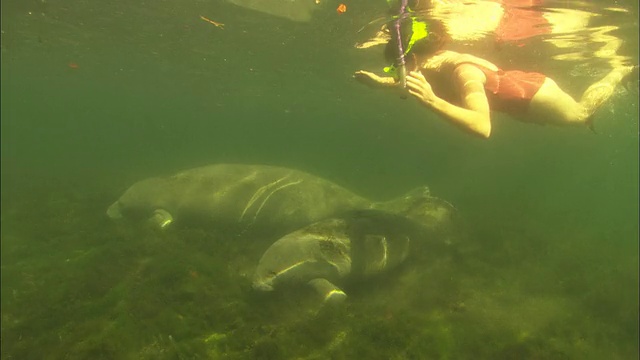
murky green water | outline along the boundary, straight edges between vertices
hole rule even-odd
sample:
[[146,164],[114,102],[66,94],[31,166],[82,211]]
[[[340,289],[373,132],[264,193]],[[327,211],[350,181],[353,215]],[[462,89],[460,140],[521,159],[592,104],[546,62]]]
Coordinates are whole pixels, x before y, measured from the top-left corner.
[[[384,67],[379,50],[357,50],[352,46],[374,34],[376,26],[359,29],[385,12],[386,2],[349,1],[347,13],[337,15],[333,1],[318,7],[310,22],[295,22],[215,1],[214,2],[2,1],[2,192],[2,359],[192,359],[196,358],[319,359],[636,359],[638,354],[638,90],[620,88],[598,114],[598,131],[541,127],[496,116],[491,140],[478,140],[458,131],[409,100],[364,87],[350,78],[354,70]],[[243,239],[222,229],[178,228],[162,232],[143,225],[120,225],[109,220],[104,211],[134,181],[205,164],[224,162],[272,164],[310,171],[373,199],[388,199],[424,183],[458,209],[461,218],[453,250],[442,253],[417,252],[402,269],[350,288],[346,306],[327,312],[310,291],[258,294],[251,289],[251,275],[261,254],[273,239]],[[485,41],[458,45],[489,53],[493,60],[546,72],[574,96],[606,73],[609,59],[592,56],[605,42],[597,43],[580,50],[585,59],[566,58],[574,49],[552,47],[544,41],[497,48]],[[562,2],[553,5],[601,14],[590,22],[591,29],[613,23],[620,28],[608,33],[626,41],[616,53],[637,64],[638,4],[629,0],[615,5],[629,12],[606,10],[605,5]],[[200,15],[225,24],[222,30],[200,19]]]

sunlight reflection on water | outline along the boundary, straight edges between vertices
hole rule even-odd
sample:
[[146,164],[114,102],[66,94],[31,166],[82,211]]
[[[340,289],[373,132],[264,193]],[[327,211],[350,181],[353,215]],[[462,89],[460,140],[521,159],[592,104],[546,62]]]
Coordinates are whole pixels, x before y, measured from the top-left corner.
[[491,37],[499,44],[507,44],[522,46],[532,41],[541,40],[554,48],[554,53],[551,58],[555,60],[572,61],[602,60],[609,63],[613,67],[629,63],[629,57],[617,54],[624,41],[620,37],[620,26],[611,24],[633,23],[632,16],[627,9],[619,7],[606,7],[598,8],[594,3],[562,1],[523,0],[505,0],[499,1],[477,0],[468,1],[452,0],[433,1],[433,5],[427,12],[427,16],[441,19],[453,41],[466,42],[475,41]]

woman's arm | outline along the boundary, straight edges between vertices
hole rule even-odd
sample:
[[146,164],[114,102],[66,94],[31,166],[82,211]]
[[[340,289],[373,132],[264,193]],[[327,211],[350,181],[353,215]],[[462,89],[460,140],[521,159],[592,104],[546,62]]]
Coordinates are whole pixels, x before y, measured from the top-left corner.
[[385,87],[392,87],[398,84],[393,77],[387,76],[380,76],[368,71],[363,70],[359,70],[354,73],[354,78],[359,81],[368,85],[378,86]]
[[487,97],[485,92],[484,85],[486,78],[482,71],[471,65],[461,65],[456,68],[453,76],[456,88],[460,96],[463,107],[456,106],[436,96],[430,85],[424,77],[421,72],[411,72],[407,77],[407,86],[411,94],[417,98],[425,105],[442,115],[455,125],[472,134],[485,138],[490,137],[491,131],[490,110]]

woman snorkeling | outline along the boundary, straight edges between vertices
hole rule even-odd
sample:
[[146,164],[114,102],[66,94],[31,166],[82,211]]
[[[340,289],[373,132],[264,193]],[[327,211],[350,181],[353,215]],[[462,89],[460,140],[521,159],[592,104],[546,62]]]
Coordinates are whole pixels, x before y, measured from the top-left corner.
[[[463,130],[483,138],[488,138],[492,133],[491,111],[505,112],[522,121],[546,125],[586,125],[593,129],[593,114],[614,92],[615,87],[633,72],[637,75],[637,66],[617,65],[604,78],[588,87],[577,101],[559,87],[555,81],[541,73],[502,69],[487,60],[468,54],[443,49],[448,39],[442,24],[434,20],[422,20],[415,17],[406,17],[400,29],[400,36],[391,36],[385,48],[385,56],[392,65],[385,69],[387,76],[380,76],[368,71],[360,70],[353,75],[356,79],[369,84],[393,87],[402,85],[405,79],[401,79],[402,67],[406,67],[406,87],[411,95],[423,104]],[[398,49],[403,49],[404,53],[399,56]],[[397,38],[401,39],[402,45],[398,46]]]

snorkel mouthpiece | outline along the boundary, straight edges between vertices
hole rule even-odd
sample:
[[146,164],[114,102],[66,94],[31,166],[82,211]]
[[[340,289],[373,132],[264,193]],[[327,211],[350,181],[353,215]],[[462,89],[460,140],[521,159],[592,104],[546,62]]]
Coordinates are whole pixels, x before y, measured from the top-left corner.
[[407,72],[406,69],[406,65],[404,64],[402,64],[398,70],[398,80],[401,86],[401,87],[406,89],[407,84],[406,79]]

